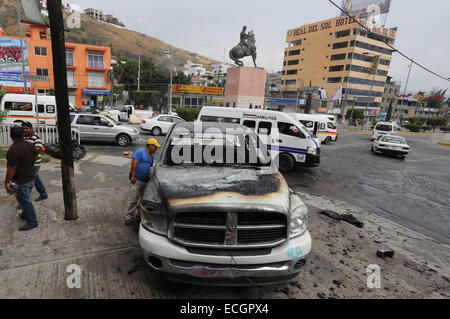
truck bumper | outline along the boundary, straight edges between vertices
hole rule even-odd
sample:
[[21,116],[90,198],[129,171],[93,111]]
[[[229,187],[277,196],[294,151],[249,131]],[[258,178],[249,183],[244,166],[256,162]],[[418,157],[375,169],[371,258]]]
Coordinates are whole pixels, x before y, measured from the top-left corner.
[[[311,238],[308,231],[296,238],[290,240],[277,247],[272,248],[269,254],[259,255],[247,255],[237,254],[233,256],[225,255],[212,255],[193,253],[183,246],[174,243],[164,236],[157,235],[144,229],[141,224],[139,234],[139,241],[147,264],[160,275],[169,280],[189,283],[211,285],[239,286],[271,284],[287,281],[297,276],[305,264],[307,255],[311,252]],[[288,256],[289,248],[301,253],[294,259]],[[217,247],[217,251],[222,250]]]

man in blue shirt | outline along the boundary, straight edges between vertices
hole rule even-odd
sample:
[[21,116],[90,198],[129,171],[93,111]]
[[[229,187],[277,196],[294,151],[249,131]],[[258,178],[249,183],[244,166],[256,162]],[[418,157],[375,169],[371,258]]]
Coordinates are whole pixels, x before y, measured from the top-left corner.
[[161,146],[156,139],[149,139],[145,148],[140,149],[133,154],[132,159],[130,183],[128,196],[127,209],[125,215],[125,224],[130,225],[136,220],[135,210],[138,208],[144,194],[146,186],[149,180],[150,170],[153,164],[154,156],[157,150]]

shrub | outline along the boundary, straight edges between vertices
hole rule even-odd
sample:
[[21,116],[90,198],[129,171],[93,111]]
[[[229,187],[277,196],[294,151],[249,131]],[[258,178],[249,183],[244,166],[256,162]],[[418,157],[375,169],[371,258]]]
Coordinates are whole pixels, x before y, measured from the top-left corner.
[[428,125],[424,125],[423,127],[422,125],[423,132],[430,131],[428,130],[432,130],[432,127]]
[[440,130],[446,133],[450,132],[450,126],[444,126],[440,127]]
[[435,131],[436,127],[440,127],[447,126],[447,124],[448,120],[446,118],[442,117],[433,117],[429,119],[428,119],[426,124],[429,125],[433,128],[433,132]]
[[176,109],[176,113],[183,119],[188,122],[194,121],[197,119],[200,112],[200,109],[194,108],[185,107],[181,107],[181,108]]
[[424,124],[426,119],[418,116],[414,117],[408,119],[409,124],[417,124],[422,125]]
[[405,128],[409,130],[411,132],[420,132],[420,131],[422,127],[421,125],[413,124],[409,124],[405,125]]

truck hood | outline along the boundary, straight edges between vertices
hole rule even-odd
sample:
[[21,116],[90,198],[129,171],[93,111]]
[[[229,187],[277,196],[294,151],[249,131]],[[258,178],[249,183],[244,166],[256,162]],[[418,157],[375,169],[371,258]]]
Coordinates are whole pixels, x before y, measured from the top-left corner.
[[167,168],[157,167],[153,176],[154,187],[148,187],[143,200],[153,201],[154,191],[158,192],[161,202],[166,204],[170,211],[175,211],[194,206],[221,207],[242,207],[246,206],[257,207],[270,207],[285,211],[289,211],[289,188],[283,176],[278,172],[270,174],[262,174],[260,169],[244,169],[229,167],[211,167],[199,166],[186,168],[181,166]]

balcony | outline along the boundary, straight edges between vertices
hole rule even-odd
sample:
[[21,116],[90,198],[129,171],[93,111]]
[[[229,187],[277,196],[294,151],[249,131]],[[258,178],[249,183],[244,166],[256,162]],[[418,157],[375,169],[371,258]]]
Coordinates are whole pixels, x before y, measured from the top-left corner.
[[104,82],[100,81],[88,81],[88,88],[104,89],[107,88],[107,83],[103,81]]
[[73,59],[66,59],[66,64],[67,68],[76,68],[76,61]]
[[73,80],[69,80],[68,78],[67,82],[68,88],[71,89],[76,89],[77,87],[77,82]]
[[90,69],[105,69],[105,65],[104,62],[98,62],[88,61],[88,63],[87,68]]

